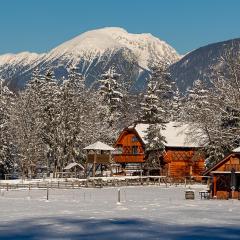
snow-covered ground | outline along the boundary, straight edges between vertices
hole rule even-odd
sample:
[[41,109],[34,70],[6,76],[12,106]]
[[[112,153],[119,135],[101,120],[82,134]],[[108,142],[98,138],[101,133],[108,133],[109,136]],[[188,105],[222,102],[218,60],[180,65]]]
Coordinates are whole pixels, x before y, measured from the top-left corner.
[[86,188],[66,190],[58,189],[50,189],[48,202],[46,199],[46,190],[15,190],[9,191],[1,190],[0,195],[0,239],[102,239],[106,240],[131,239],[234,239],[240,239],[240,216],[239,212],[240,206],[240,201],[236,200],[201,200],[198,195],[198,191],[205,187],[199,185],[194,187],[196,198],[195,200],[184,200],[185,190],[183,186],[171,187],[166,188],[163,184],[163,186],[150,186],[124,187],[120,188],[122,202],[118,203],[118,188],[108,188],[96,189]]

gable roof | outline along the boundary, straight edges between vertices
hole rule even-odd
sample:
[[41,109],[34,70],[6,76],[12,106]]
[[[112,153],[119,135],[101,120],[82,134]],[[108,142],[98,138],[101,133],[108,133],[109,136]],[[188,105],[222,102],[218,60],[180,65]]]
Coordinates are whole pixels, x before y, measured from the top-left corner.
[[205,175],[209,175],[209,173],[215,170],[221,166],[222,165],[226,163],[229,159],[229,158],[234,157],[237,155],[239,155],[239,153],[232,153],[228,155],[222,160],[217,163],[212,167],[206,170],[203,174],[205,177]]
[[74,162],[69,164],[63,169],[66,170],[70,170],[72,168],[77,166],[83,169],[84,171],[84,168],[81,164]]
[[118,144],[125,135],[129,133],[134,133],[138,138],[138,139],[142,144],[143,145],[145,144],[142,139],[141,136],[140,137],[138,133],[133,126],[129,126],[129,127],[124,128],[120,134],[115,142],[114,148],[115,146],[116,148]]
[[108,151],[112,151],[116,150],[112,147],[106,144],[99,141],[95,142],[95,143],[88,146],[83,149],[86,150],[102,150]]
[[[161,134],[165,137],[166,141],[165,146],[170,147],[203,147],[206,143],[206,137],[201,130],[198,130],[194,129],[194,137],[192,136],[192,132],[193,130],[189,124],[184,124],[177,122],[170,122],[166,124],[166,126],[165,130],[161,130]],[[147,143],[146,140],[147,130],[149,126],[149,124],[138,124],[135,126],[130,126],[129,129],[134,129],[137,133],[145,145]]]

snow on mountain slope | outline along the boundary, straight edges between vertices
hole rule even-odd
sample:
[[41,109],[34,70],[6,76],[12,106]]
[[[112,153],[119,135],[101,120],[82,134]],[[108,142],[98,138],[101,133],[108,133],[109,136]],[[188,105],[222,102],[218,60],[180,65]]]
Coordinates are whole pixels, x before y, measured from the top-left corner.
[[114,51],[125,48],[130,49],[138,59],[139,65],[142,67],[147,69],[150,61],[157,60],[169,60],[171,64],[179,59],[178,53],[174,49],[164,42],[155,37],[150,34],[132,34],[121,28],[109,27],[110,28],[105,28],[86,32],[75,38],[63,44],[52,50],[49,54],[49,58],[54,58],[66,55],[77,58],[87,52],[94,52],[98,55],[102,54],[107,51],[114,49]]
[[222,56],[228,51],[234,50],[235,53],[239,55],[240,53],[240,38],[236,38],[238,39],[233,39],[221,42],[210,44],[197,49],[187,54],[177,62],[171,65],[170,70],[172,74],[173,79],[176,81],[178,86],[183,93],[188,88],[192,87],[194,82],[199,79],[203,80],[209,83],[212,78],[213,80],[214,74],[213,69],[215,68],[223,67],[222,71],[226,71],[222,65],[221,67]]
[[179,60],[179,55],[171,46],[150,34],[132,34],[121,28],[113,27],[109,27],[86,32],[62,44],[45,54],[38,54],[25,52],[18,54],[7,54],[0,56],[0,77],[7,80],[9,85],[17,89],[23,87],[30,78],[33,70],[37,67],[44,73],[47,69],[53,69],[57,79],[60,79],[68,74],[67,69],[70,64],[75,65],[86,78],[87,85],[92,85],[104,71],[106,71],[111,65],[115,65],[118,71],[128,80],[132,78],[138,89],[144,88],[144,85],[148,76],[148,69],[155,61],[164,61],[170,64]]
[[23,53],[15,54],[8,54],[0,55],[0,67],[4,66],[5,64],[12,65],[19,65],[17,64],[24,66],[24,65],[28,65],[34,62],[39,60],[45,54],[41,54],[26,52],[21,52]]

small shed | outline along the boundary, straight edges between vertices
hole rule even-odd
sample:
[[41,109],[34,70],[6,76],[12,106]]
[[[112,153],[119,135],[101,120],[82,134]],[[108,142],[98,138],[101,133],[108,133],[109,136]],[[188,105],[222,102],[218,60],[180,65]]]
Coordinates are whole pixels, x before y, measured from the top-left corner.
[[85,169],[82,165],[76,162],[71,162],[73,163],[69,163],[63,170],[65,171],[61,174],[64,175],[68,175],[72,177],[80,177],[82,171],[82,173],[83,173]]
[[[88,165],[91,164],[92,166],[91,170],[92,172],[92,176],[95,177],[96,169],[98,167],[100,167],[102,173],[102,169],[103,165],[111,166],[112,162],[113,164],[112,155],[112,151],[116,150],[112,147],[106,144],[99,141],[97,141],[97,142],[88,146],[83,149],[87,151],[87,154],[86,169],[88,169]],[[87,175],[89,175],[88,172]]]
[[72,170],[76,171],[77,169],[84,170],[84,168],[81,164],[74,162],[69,164],[63,169],[67,171],[72,171]]
[[204,175],[211,176],[212,176],[212,182],[211,186],[212,197],[215,197],[219,199],[237,198],[239,197],[240,183],[240,147],[238,148],[233,150],[232,153],[227,156],[221,161],[216,164],[205,172]]

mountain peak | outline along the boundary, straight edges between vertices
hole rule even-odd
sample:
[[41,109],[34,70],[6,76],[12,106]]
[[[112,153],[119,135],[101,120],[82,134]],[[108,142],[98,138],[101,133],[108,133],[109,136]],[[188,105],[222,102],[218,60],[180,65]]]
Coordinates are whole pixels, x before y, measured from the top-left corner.
[[146,33],[139,34],[127,32],[125,29],[118,27],[107,27],[99,29],[91,30],[83,33],[68,41],[58,46],[46,54],[37,54],[25,52],[18,54],[12,54],[0,57],[0,77],[8,79],[12,82],[15,88],[22,88],[31,75],[33,70],[37,67],[43,72],[50,68],[54,71],[57,79],[61,79],[63,77],[67,77],[68,71],[65,69],[71,64],[78,67],[79,72],[85,76],[87,85],[92,85],[101,74],[114,64],[117,68],[117,70],[127,78],[126,81],[130,81],[128,76],[131,76],[133,82],[140,88],[144,88],[148,74],[149,67],[156,62],[162,61],[170,64],[176,62],[179,58],[178,53],[169,45],[165,42],[150,34]]
[[170,46],[165,42],[159,39],[148,33],[141,34],[129,33],[124,29],[119,27],[106,27],[104,28],[88,31],[62,44],[54,49],[50,53],[51,57],[54,58],[66,55],[70,56],[73,58],[79,57],[81,55],[93,56],[100,55],[107,51],[111,52],[116,51],[120,49],[127,49],[134,53],[138,58],[141,67],[148,68],[149,62],[151,58],[169,60],[171,64],[179,59],[178,53]]
[[127,33],[127,30],[123,29],[125,28],[119,27],[104,27],[99,29],[93,30],[91,31],[103,31],[112,32]]

